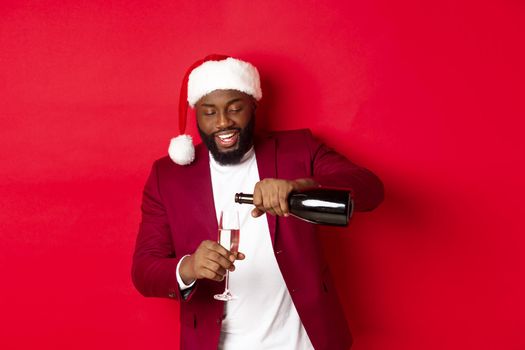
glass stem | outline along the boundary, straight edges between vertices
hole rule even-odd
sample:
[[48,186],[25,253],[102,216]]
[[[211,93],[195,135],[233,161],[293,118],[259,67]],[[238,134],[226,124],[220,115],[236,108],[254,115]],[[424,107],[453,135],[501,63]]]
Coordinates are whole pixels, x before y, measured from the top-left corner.
[[228,293],[229,293],[229,270],[227,270],[226,273],[225,288],[225,292]]

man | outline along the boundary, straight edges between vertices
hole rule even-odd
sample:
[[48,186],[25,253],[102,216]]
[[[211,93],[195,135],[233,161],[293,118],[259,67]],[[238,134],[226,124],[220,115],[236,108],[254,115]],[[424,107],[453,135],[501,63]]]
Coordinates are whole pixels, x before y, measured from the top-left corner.
[[[173,140],[170,146],[170,156],[156,161],[145,187],[142,209],[143,214],[133,260],[132,275],[135,286],[145,296],[174,298],[181,302],[181,349],[348,349],[351,345],[351,337],[326,263],[320,250],[313,225],[289,216],[287,196],[292,191],[314,186],[346,187],[352,190],[356,211],[372,210],[383,200],[383,188],[379,179],[369,171],[356,165],[316,140],[307,129],[256,135],[254,129],[257,105],[262,96],[258,72],[250,63],[224,56],[209,56],[190,67],[181,91],[180,128],[184,133],[187,105],[195,108],[198,128],[203,142],[194,149],[182,145],[189,140],[184,134]],[[232,206],[235,192],[254,193],[254,206],[238,205],[241,226],[240,253],[233,254],[217,243],[218,213],[223,209]],[[230,270],[230,288],[239,298],[230,302],[215,301],[212,296],[222,292],[226,270]]]

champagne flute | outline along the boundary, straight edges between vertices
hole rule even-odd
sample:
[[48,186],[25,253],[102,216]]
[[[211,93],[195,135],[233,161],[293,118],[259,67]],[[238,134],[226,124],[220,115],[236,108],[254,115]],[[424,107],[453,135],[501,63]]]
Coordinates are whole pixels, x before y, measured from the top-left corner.
[[[218,243],[233,254],[238,252],[240,234],[239,215],[237,209],[230,209],[221,211],[219,223],[219,232]],[[225,279],[225,289],[223,293],[214,295],[215,300],[228,301],[238,298],[229,291],[229,271],[227,269]]]

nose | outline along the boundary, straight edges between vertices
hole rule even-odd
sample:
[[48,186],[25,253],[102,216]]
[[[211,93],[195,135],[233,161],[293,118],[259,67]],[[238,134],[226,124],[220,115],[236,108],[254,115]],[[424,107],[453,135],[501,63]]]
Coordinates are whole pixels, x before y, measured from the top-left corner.
[[218,115],[218,116],[216,124],[216,128],[220,130],[223,129],[225,129],[232,126],[233,124],[233,122],[228,116],[225,112],[220,112]]

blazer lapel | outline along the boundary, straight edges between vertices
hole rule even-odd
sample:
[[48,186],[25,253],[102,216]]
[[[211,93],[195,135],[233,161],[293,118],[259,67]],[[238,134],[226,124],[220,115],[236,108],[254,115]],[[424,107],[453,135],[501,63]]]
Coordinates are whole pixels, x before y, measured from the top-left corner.
[[[193,208],[187,208],[193,212],[189,217],[200,218],[207,229],[207,239],[213,240],[217,240],[218,230],[218,224],[216,216],[210,170],[209,165],[209,155],[208,150],[203,143],[196,147],[196,161],[192,164],[187,166],[193,168],[187,180],[187,191],[191,192],[193,199],[191,202],[195,204]],[[265,136],[257,139],[254,146],[256,154],[257,163],[260,179],[273,178],[277,178],[276,165],[276,144],[275,139],[271,136]],[[276,217],[268,214],[266,216],[272,241],[272,245],[275,241],[276,231]]]
[[187,187],[187,191],[191,193],[193,197],[191,201],[194,205],[192,217],[202,220],[202,223],[207,232],[205,236],[210,240],[216,241],[218,237],[218,224],[216,218],[216,212],[215,208],[209,163],[209,154],[207,149],[203,143],[196,147],[196,161],[189,166],[193,168],[188,179]]
[[[267,178],[276,178],[277,173],[276,170],[276,144],[275,139],[271,136],[265,136],[257,140],[254,147],[255,148],[257,164],[259,173],[260,180]],[[276,227],[276,217],[267,213],[266,215],[273,245],[275,243]]]

